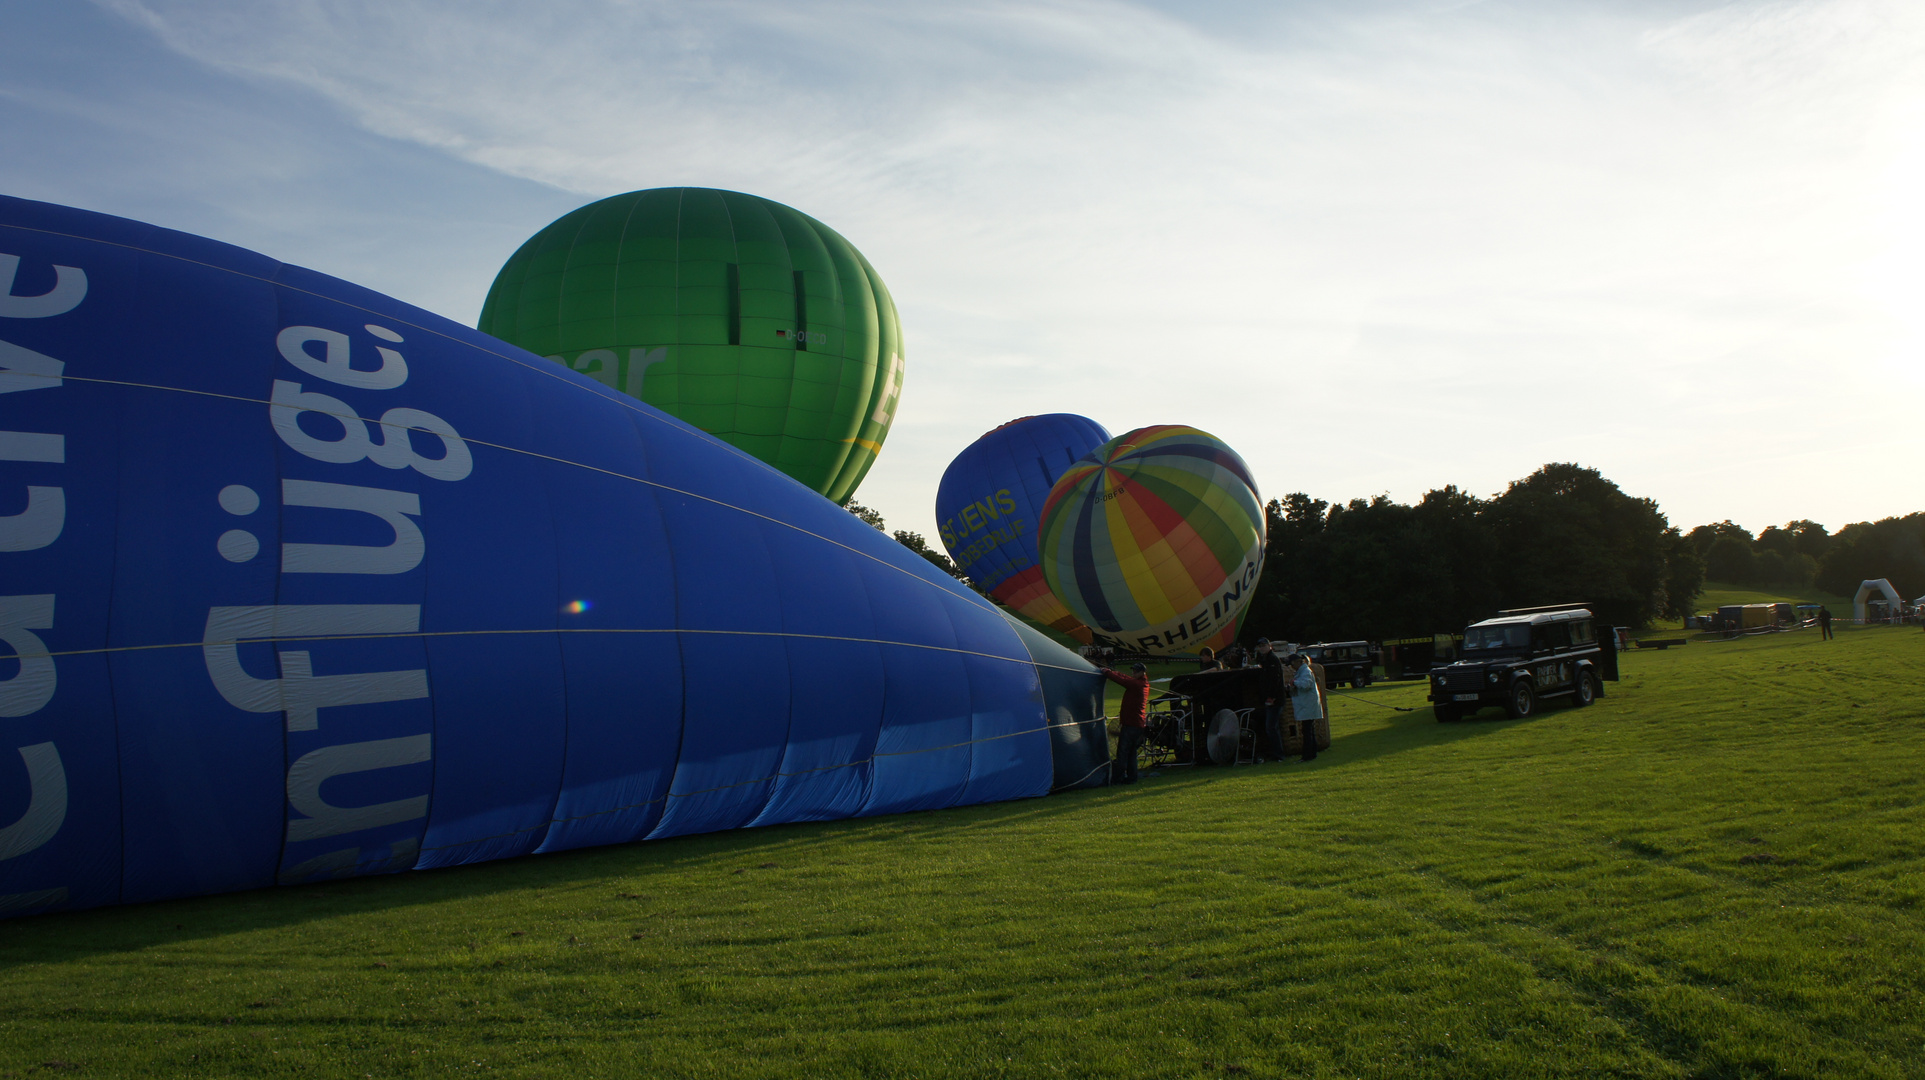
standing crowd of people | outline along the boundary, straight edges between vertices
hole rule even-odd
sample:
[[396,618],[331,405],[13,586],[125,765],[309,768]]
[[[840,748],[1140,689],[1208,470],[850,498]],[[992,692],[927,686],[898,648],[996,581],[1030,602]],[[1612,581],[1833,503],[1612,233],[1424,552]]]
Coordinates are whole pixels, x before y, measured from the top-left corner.
[[[1309,762],[1318,756],[1317,724],[1325,715],[1326,692],[1322,667],[1287,643],[1281,651],[1268,638],[1259,638],[1251,652],[1233,643],[1219,655],[1206,647],[1199,652],[1198,671],[1231,670],[1253,667],[1258,669],[1258,687],[1262,702],[1257,763],[1285,761],[1288,755],[1283,734],[1283,719],[1286,702],[1301,735],[1300,761]],[[1119,733],[1111,782],[1130,785],[1138,780],[1138,755],[1147,734],[1151,684],[1146,663],[1136,662],[1127,675],[1103,664],[1098,669],[1106,679],[1124,688],[1119,709]]]

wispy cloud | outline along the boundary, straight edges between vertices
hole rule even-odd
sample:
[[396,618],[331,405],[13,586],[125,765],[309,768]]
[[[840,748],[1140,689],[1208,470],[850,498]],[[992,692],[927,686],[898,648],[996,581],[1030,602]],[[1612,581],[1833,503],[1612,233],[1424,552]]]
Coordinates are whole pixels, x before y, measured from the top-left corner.
[[[1267,19],[1199,22],[1114,0],[949,5],[583,2],[549,5],[334,0],[253,5],[175,0],[98,0],[184,56],[241,79],[310,90],[369,131],[588,197],[671,183],[739,188],[788,202],[836,226],[868,253],[898,295],[910,336],[911,375],[896,433],[862,495],[899,523],[923,527],[941,466],[975,434],[1017,414],[1058,409],[1086,412],[1114,428],[1175,419],[1214,429],[1247,454],[1269,492],[1414,495],[1448,481],[1487,491],[1549,459],[1585,460],[1684,519],[1848,518],[1902,509],[1876,484],[1835,483],[1840,455],[1774,462],[1768,479],[1741,484],[1753,437],[1825,429],[1850,472],[1890,462],[1890,446],[1856,439],[1853,405],[1897,371],[1918,371],[1919,220],[1905,182],[1920,178],[1920,54],[1925,22],[1915,6],[1869,0],[1703,6],[1456,4],[1306,5]],[[1716,474],[1715,483],[1675,467],[1681,456]]]

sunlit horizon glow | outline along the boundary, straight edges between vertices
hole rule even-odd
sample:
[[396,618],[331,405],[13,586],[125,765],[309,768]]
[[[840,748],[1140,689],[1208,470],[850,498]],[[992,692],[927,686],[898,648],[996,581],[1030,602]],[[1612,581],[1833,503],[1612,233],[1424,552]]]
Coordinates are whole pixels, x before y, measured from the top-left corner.
[[1589,464],[1684,527],[1729,518],[1755,530],[1805,517],[1832,527],[1917,510],[1924,376],[1925,7],[1889,0],[1638,3],[1365,2],[1165,7],[1100,0],[924,6],[860,3],[682,5],[624,0],[542,5],[354,0],[245,6],[211,0],[40,1],[0,12],[1,190],[192,230],[338,275],[472,324],[490,278],[519,242],[573,206],[630,189],[685,184],[739,189],[787,203],[837,228],[871,259],[899,301],[910,363],[894,432],[856,498],[898,527],[933,536],[933,491],[946,463],[980,433],[1026,413],[1082,412],[1116,432],[1153,423],[1189,423],[1217,433],[1250,463],[1266,499],[1300,490],[1333,502],[1383,493],[1406,502],[1447,483],[1486,496],[1553,460]]

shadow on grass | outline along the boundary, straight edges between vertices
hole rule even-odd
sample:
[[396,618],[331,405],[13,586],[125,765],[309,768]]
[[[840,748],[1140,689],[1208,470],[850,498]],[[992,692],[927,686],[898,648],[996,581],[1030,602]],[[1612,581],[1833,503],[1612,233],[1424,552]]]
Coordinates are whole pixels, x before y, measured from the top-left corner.
[[598,889],[602,900],[617,901],[626,893],[670,897],[674,887],[652,880],[693,871],[721,876],[758,870],[779,851],[801,845],[842,846],[923,838],[1087,811],[1091,801],[1129,797],[1129,788],[1102,788],[998,803],[825,822],[794,823],[519,857],[471,865],[364,877],[69,912],[58,912],[0,921],[0,973],[24,965],[69,961],[97,954],[126,952],[253,931],[293,928],[314,922],[540,889],[555,892]]

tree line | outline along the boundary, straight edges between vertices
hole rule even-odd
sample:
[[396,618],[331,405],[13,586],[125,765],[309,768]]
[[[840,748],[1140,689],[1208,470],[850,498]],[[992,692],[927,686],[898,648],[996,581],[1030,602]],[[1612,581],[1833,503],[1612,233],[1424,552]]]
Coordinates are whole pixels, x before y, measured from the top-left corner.
[[1813,587],[1834,595],[1853,595],[1863,580],[1885,578],[1907,599],[1925,594],[1925,512],[1846,525],[1834,535],[1816,521],[1800,520],[1765,529],[1756,535],[1728,520],[1691,529],[1687,536],[1704,563],[1709,580],[1738,584],[1795,588]]
[[1245,622],[1246,633],[1306,641],[1402,638],[1455,630],[1504,609],[1570,602],[1586,602],[1605,624],[1641,626],[1658,616],[1679,617],[1688,613],[1704,582],[1704,565],[1695,548],[1649,499],[1628,495],[1593,468],[1554,462],[1509,485],[1504,492],[1486,500],[1450,485],[1427,493],[1413,505],[1380,496],[1334,505],[1298,492],[1269,503],[1267,562]]
[[907,530],[889,530],[880,512],[852,501],[844,506],[851,514],[877,530],[891,536],[899,543],[913,551],[946,573],[979,592],[983,591],[956,567],[946,553],[930,548],[921,534]]
[[[1332,504],[1300,492],[1268,502],[1266,563],[1244,622],[1246,639],[1261,635],[1300,641],[1385,640],[1459,629],[1503,609],[1569,602],[1587,603],[1605,625],[1643,626],[1658,618],[1677,619],[1691,613],[1705,582],[1816,589],[1850,596],[1865,578],[1887,577],[1906,598],[1925,594],[1925,513],[1848,525],[1833,534],[1816,522],[1801,519],[1754,534],[1726,520],[1684,532],[1672,526],[1653,500],[1629,495],[1593,468],[1553,462],[1486,499],[1448,485],[1406,505],[1382,495]],[[972,587],[951,561],[913,531],[895,530],[893,538]],[[888,533],[879,513],[851,502],[850,512]]]

